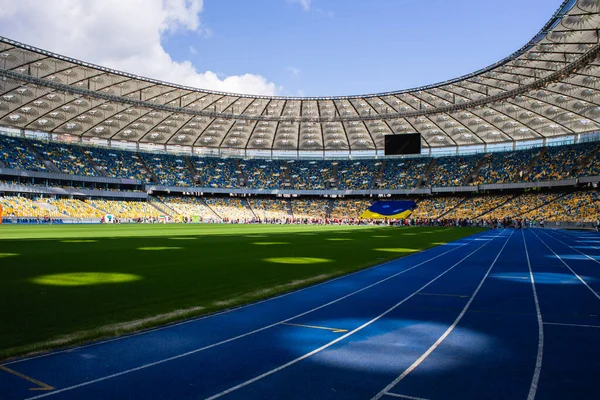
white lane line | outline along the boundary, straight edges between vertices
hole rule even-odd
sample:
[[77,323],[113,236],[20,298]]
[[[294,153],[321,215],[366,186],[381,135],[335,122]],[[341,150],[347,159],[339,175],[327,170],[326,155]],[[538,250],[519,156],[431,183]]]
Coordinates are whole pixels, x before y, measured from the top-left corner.
[[530,276],[538,323],[538,349],[534,371],[527,400],[531,400],[535,399],[539,382],[541,372],[543,357],[544,336],[543,325],[543,321],[535,284],[535,281],[530,260],[527,244],[524,233],[522,230],[522,235]]
[[450,327],[438,338],[436,342],[399,376],[395,379],[381,391],[371,399],[375,400],[379,399],[388,393],[395,386],[413,371],[432,353],[437,349],[442,342],[446,339],[459,323],[468,310],[496,263],[511,238],[514,231],[511,231],[511,233],[493,261],[467,303]]
[[320,352],[349,337],[358,332],[382,318],[416,295],[421,291],[433,283],[460,264],[465,260],[491,242],[487,241],[472,252],[437,276],[420,288],[396,304],[374,318],[344,335],[316,349],[280,366],[255,377],[230,388],[205,399],[206,400],[213,400],[219,398],[267,377],[291,366]]
[[418,293],[418,295],[425,296],[434,296],[449,297],[466,298],[470,296],[465,295],[450,294],[434,293]]
[[599,264],[600,264],[600,261],[599,261],[587,254],[583,252],[564,242],[557,238],[552,235],[546,233],[546,235],[553,239],[570,248],[585,256],[589,259]]
[[[14,360],[1,364],[6,366],[36,359],[55,355],[67,352],[74,352],[78,350],[122,340],[128,339],[134,337],[144,335],[171,328],[196,322],[202,320],[218,316],[272,301],[339,280],[347,278],[388,264],[407,259],[412,256],[415,256],[423,252],[412,253],[404,257],[391,260],[363,269],[312,285],[289,292],[248,304],[189,319],[183,321],[162,326],[148,329],[110,339],[96,341],[92,343],[36,355],[29,357]],[[442,254],[443,255],[467,245],[471,243],[464,243]],[[437,247],[442,247],[445,245],[441,245]],[[434,249],[434,247],[425,251]]]
[[[587,282],[576,273],[560,256],[550,247],[543,241],[541,237],[539,237],[534,231],[533,233],[540,241],[542,243],[565,265],[577,278],[580,282],[584,284],[598,299],[600,299],[600,295],[589,286]],[[553,239],[556,240],[564,244],[565,243],[555,238]]]
[[32,400],[50,396],[82,387],[107,380],[127,374],[171,361],[191,355],[246,337],[282,324],[329,306],[380,284],[396,277],[458,249],[466,245],[462,245],[454,248],[397,273],[332,301],[286,319],[257,329],[207,346],[189,351],[181,354],[160,360],[99,378],[53,391],[54,392],[31,397],[24,400]]
[[411,400],[429,400],[424,398],[411,396],[398,394],[389,392],[384,395],[389,396],[400,398]]
[[550,325],[563,326],[574,327],[593,328],[600,328],[600,326],[594,325],[588,325],[576,324],[558,323],[544,322],[545,325]]
[[507,279],[515,279],[528,280],[529,282],[530,278],[528,277],[511,276],[497,275],[493,275],[492,278]]

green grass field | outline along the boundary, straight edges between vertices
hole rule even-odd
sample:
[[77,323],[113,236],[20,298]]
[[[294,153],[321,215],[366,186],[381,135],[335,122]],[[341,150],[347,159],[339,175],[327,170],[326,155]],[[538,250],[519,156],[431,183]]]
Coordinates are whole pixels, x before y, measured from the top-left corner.
[[0,226],[0,359],[29,352],[48,349],[133,331],[254,301],[315,283],[475,233],[480,229],[428,228],[392,228],[320,226],[199,225],[33,226]]

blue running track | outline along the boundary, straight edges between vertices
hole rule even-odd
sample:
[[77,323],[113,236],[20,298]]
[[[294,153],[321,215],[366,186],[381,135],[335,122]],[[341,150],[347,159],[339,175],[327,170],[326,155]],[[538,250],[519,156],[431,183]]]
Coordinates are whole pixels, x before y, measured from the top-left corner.
[[425,400],[458,399],[464,400],[519,399],[600,399],[600,233],[533,229],[487,231],[458,241],[292,293],[233,310],[111,340],[29,358],[17,359],[0,365],[0,400],[43,399],[277,399],[402,399]]

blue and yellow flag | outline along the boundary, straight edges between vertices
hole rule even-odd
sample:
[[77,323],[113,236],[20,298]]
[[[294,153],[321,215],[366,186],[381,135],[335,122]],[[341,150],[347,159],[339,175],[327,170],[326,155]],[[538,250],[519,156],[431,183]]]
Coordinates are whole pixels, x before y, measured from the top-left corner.
[[402,219],[407,218],[412,214],[412,210],[417,207],[415,201],[377,201],[361,214],[360,218],[369,219]]

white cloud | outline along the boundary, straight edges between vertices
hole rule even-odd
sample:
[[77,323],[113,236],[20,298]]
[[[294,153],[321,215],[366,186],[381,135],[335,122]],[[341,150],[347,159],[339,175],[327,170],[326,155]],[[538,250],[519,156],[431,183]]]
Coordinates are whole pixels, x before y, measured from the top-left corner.
[[288,0],[288,2],[298,4],[300,4],[305,11],[309,11],[311,8],[311,6],[312,0]]
[[161,45],[161,36],[175,34],[181,31],[192,31],[208,37],[212,31],[202,26],[199,16],[203,8],[203,0],[20,0],[3,2],[0,18],[0,32],[3,36],[58,53],[127,72],[180,84],[206,89],[240,93],[274,95],[279,92],[280,88],[260,75],[246,74],[221,78],[211,71],[199,72],[190,61],[174,61]]
[[285,69],[286,71],[287,72],[295,76],[298,76],[301,72],[302,71],[298,68],[291,66],[290,66]]

